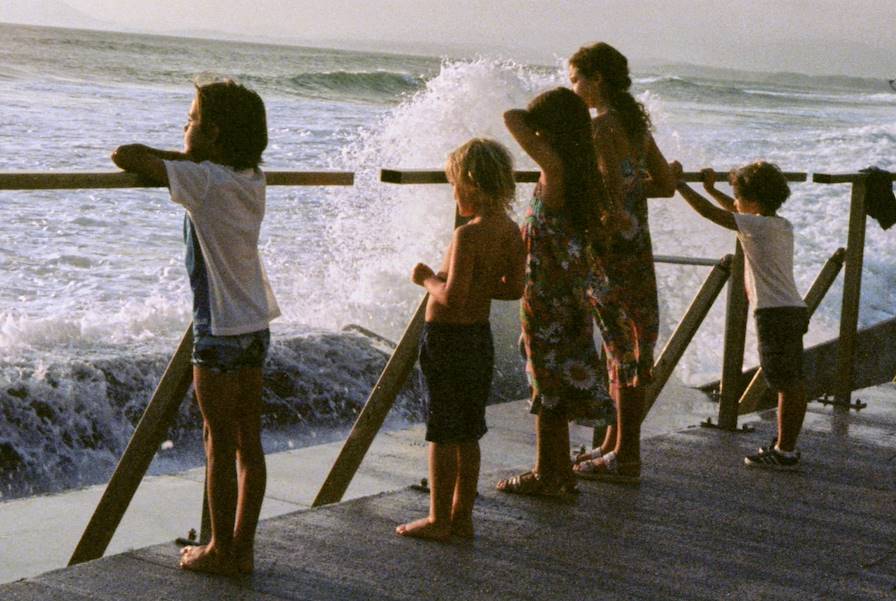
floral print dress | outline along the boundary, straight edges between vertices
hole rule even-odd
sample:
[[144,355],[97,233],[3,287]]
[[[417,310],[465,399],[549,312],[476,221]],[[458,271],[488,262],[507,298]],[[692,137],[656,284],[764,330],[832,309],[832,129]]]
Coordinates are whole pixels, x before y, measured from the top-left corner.
[[601,256],[591,257],[592,281],[586,293],[603,335],[610,381],[621,386],[639,386],[651,381],[654,362],[654,348],[657,340],[659,327],[657,288],[648,218],[647,198],[644,192],[640,165],[625,159],[621,164],[623,179],[623,209],[629,219],[627,225],[612,233],[612,244]]
[[569,419],[588,420],[597,425],[613,423],[615,413],[600,372],[604,369],[594,342],[592,312],[587,299],[587,290],[594,285],[590,263],[582,239],[565,215],[548,210],[540,197],[540,187],[536,187],[522,230],[527,250],[526,282],[521,305],[521,317],[527,374],[531,388],[531,411],[536,414],[544,410],[555,411]]

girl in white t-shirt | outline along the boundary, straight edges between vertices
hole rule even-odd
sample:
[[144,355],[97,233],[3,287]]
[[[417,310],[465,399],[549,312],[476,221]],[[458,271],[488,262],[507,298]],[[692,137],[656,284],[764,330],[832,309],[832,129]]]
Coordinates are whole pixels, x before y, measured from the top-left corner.
[[778,434],[775,443],[744,459],[747,466],[780,469],[795,469],[799,464],[800,455],[795,446],[801,429],[807,406],[802,366],[803,345],[802,338],[808,327],[808,316],[805,304],[796,288],[793,273],[794,237],[792,223],[775,213],[790,194],[786,178],[775,164],[758,161],[730,172],[734,199],[715,189],[715,172],[708,168],[701,172],[705,189],[723,208],[716,207],[680,179],[682,165],[674,162],[673,169],[679,180],[677,188],[688,203],[702,216],[726,228],[736,231],[746,259],[745,285],[749,302],[753,305],[757,328],[760,363],[769,386],[778,393]]
[[229,80],[198,86],[184,130],[184,152],[158,150],[137,144],[118,147],[111,157],[117,166],[169,187],[172,200],[185,208],[184,236],[187,247],[186,264],[193,295],[193,384],[204,422],[211,538],[207,545],[183,548],[179,565],[184,569],[221,574],[252,573],[254,538],[266,485],[266,466],[261,442],[262,370],[270,339],[268,322],[280,314],[258,254],[258,236],[265,209],[265,178],[259,166],[268,139],[264,104],[258,94]]

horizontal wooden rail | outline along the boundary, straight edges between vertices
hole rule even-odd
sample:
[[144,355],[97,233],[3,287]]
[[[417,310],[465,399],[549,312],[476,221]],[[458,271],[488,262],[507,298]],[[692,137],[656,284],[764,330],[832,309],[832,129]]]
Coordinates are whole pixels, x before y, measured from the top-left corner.
[[[35,190],[99,188],[103,189],[122,188],[151,188],[162,187],[133,173],[120,172],[74,172],[64,173],[52,172],[38,173],[0,172],[0,190]],[[265,171],[267,185],[280,186],[351,186],[354,182],[354,173],[338,171]]]
[[[807,182],[809,173],[804,172],[782,172],[785,178],[789,182]],[[702,182],[702,177],[700,172],[687,172],[683,173],[683,180],[690,182]],[[715,171],[717,179],[722,182],[726,182],[730,171]]]
[[[814,173],[812,179],[813,183],[828,184],[853,183],[861,181],[868,177],[868,174],[864,173],[829,174],[824,173]],[[890,181],[896,181],[896,173],[889,173]]]
[[685,265],[706,266],[714,267],[719,263],[718,259],[691,257],[660,255],[654,255],[654,263],[675,264]]
[[[388,169],[381,169],[380,174],[380,181],[385,183],[402,184],[448,184],[446,173],[442,170],[410,170]],[[522,183],[533,183],[537,182],[540,174],[540,171],[514,171],[515,181]]]
[[[380,170],[380,182],[396,184],[443,184],[448,183],[444,170],[385,169]],[[540,171],[514,171],[516,181],[520,183],[533,183],[538,181]],[[806,182],[809,174],[803,172],[783,172],[789,182]],[[684,180],[690,182],[702,182],[700,172],[687,172],[682,175]],[[727,180],[728,172],[716,171],[717,176],[722,182]]]

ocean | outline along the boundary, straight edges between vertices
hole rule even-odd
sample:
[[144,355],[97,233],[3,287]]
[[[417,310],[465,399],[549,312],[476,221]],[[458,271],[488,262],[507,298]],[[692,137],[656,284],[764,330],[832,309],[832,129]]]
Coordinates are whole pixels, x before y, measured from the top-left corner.
[[[448,186],[396,186],[378,182],[380,168],[441,168],[449,151],[473,136],[491,136],[509,145],[520,168],[534,168],[503,128],[502,112],[525,104],[539,92],[566,83],[564,63],[533,65],[502,58],[453,59],[6,25],[0,25],[0,171],[111,171],[110,153],[117,145],[134,142],[178,150],[195,82],[228,75],[256,89],[266,101],[270,136],[264,167],[271,170],[341,169],[357,173],[353,188],[270,188],[262,242],[264,261],[284,315],[272,324],[273,344],[266,391],[265,446],[269,452],[341,438],[350,426],[387,357],[389,346],[348,326],[357,325],[396,341],[422,295],[408,277],[417,260],[438,264],[452,228],[453,206]],[[106,482],[190,317],[189,289],[183,267],[182,214],[163,190],[0,191],[0,500]],[[872,165],[896,171],[896,96],[884,80],[741,72],[684,65],[642,67],[634,71],[634,91],[651,112],[660,149],[692,171],[708,165],[722,170],[763,157],[788,171],[848,173]],[[794,183],[792,197],[780,212],[796,226],[796,282],[804,292],[830,254],[846,243],[849,187]],[[655,253],[717,258],[733,250],[733,235],[701,220],[679,197],[650,201]],[[896,315],[896,238],[869,219],[860,326]],[[679,365],[675,377],[692,386],[717,378],[721,367],[723,303],[719,300]],[[518,325],[515,305],[502,302],[493,315],[501,358],[495,386],[495,400],[525,397],[525,383],[514,347]],[[705,267],[658,265],[663,341],[672,331],[708,271]],[[185,402],[175,427],[150,469],[154,474],[175,471],[202,462],[198,412]],[[841,284],[839,279],[817,312],[805,342],[812,344],[837,336]],[[421,406],[413,380],[399,398],[388,427],[420,420]],[[521,217],[532,186],[521,186],[514,211]],[[746,363],[756,364],[752,323]],[[558,55],[576,49],[559,44]]]

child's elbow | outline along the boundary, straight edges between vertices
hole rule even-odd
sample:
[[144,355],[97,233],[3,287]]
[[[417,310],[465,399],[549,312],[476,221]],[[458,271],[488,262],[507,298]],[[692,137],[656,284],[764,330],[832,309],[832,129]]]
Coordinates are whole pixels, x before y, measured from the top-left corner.
[[124,160],[125,153],[122,148],[123,147],[118,147],[112,152],[110,157],[112,162],[118,167],[122,169],[125,169],[124,165],[125,159]]
[[116,166],[123,170],[128,171],[133,170],[134,166],[137,161],[138,153],[133,144],[132,145],[120,146],[114,150],[111,156],[111,159]]

